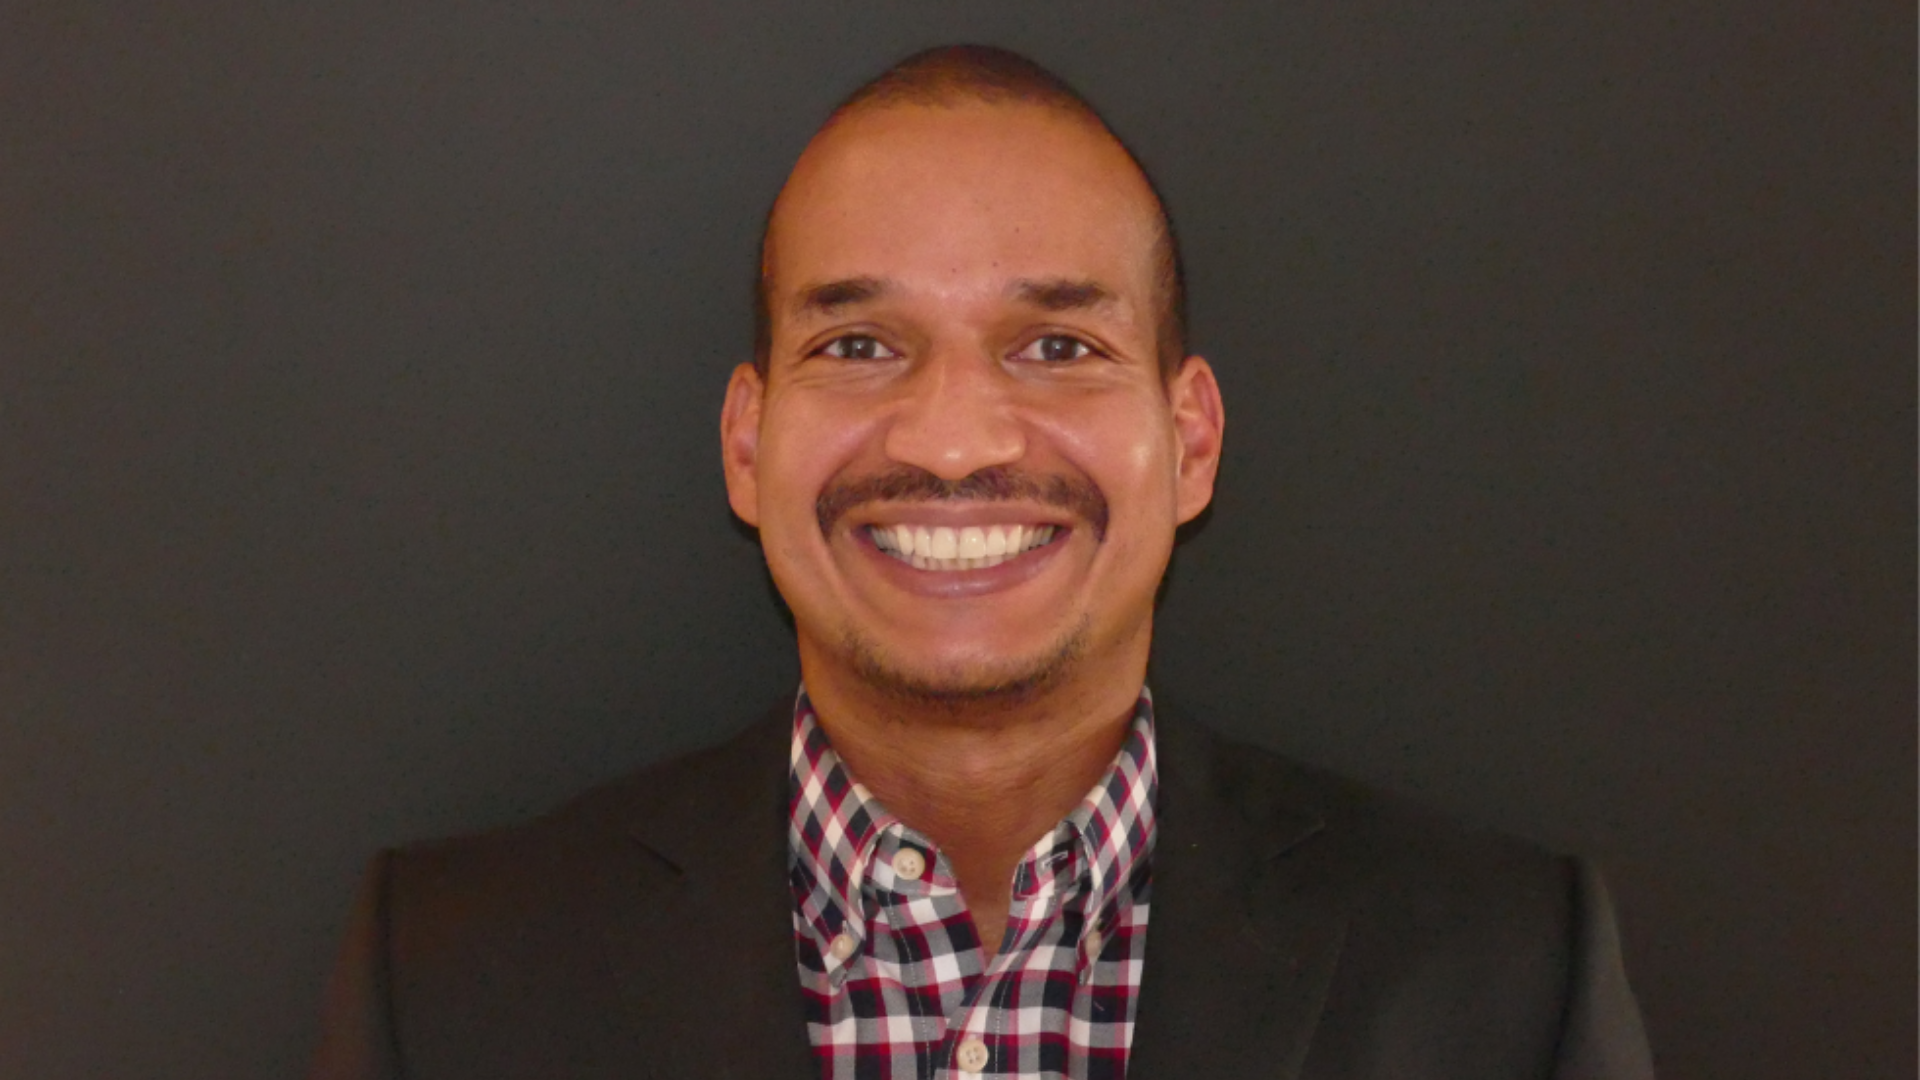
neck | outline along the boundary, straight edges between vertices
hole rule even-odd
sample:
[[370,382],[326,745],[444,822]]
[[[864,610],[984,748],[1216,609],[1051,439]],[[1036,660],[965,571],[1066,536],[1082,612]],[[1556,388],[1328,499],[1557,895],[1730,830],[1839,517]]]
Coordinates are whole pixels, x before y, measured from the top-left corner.
[[1072,675],[1041,691],[1012,699],[953,702],[905,700],[870,686],[805,646],[801,650],[803,676],[820,725],[854,776],[896,817],[931,839],[950,860],[989,955],[996,950],[1006,921],[1013,869],[1031,846],[1076,808],[1110,767],[1126,735],[1145,674],[1146,642],[1123,664],[1080,664]]

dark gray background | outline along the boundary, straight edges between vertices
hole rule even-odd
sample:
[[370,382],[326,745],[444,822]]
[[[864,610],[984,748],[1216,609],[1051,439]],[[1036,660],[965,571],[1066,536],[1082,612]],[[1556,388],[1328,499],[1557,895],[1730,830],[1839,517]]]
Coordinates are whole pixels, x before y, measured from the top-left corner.
[[1355,2],[1255,5],[630,3],[7,6],[0,38],[0,1077],[289,1076],[310,1050],[318,994],[358,868],[376,845],[522,818],[605,776],[729,732],[793,682],[796,667],[751,542],[728,518],[714,430],[725,371],[748,351],[747,282],[759,217],[812,126],[836,96],[910,48],[961,38],[1023,47],[1085,88],[1156,170],[1186,235],[1198,343],[1220,371],[1230,411],[1225,476],[1212,522],[1181,551],[1162,619],[1155,687],[1231,731],[1604,862],[1616,887],[1630,962],[1666,1078],[1913,1076],[1915,936],[1915,24],[1910,4]]

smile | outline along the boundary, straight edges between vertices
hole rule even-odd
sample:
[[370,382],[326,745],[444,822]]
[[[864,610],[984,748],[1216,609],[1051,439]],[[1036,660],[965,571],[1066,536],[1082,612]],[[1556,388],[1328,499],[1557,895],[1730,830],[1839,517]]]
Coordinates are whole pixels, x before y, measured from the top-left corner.
[[1053,542],[1056,535],[1056,526],[1011,524],[961,528],[901,525],[868,525],[866,529],[876,548],[918,569],[939,572],[953,572],[991,567]]

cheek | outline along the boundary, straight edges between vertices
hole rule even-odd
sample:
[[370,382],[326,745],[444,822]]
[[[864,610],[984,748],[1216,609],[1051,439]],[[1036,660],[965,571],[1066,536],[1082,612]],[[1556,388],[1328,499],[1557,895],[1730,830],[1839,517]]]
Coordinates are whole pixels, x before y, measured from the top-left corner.
[[776,503],[776,513],[784,515],[799,506],[811,513],[812,503],[831,478],[858,458],[867,440],[867,425],[843,411],[813,400],[797,399],[779,402],[779,408],[768,408],[761,432],[760,465],[762,501]]
[[1049,441],[1098,485],[1108,500],[1110,513],[1119,518],[1171,512],[1177,468],[1174,432],[1165,411],[1130,401],[1124,409],[1111,402],[1092,402],[1087,408],[1059,414],[1049,426]]

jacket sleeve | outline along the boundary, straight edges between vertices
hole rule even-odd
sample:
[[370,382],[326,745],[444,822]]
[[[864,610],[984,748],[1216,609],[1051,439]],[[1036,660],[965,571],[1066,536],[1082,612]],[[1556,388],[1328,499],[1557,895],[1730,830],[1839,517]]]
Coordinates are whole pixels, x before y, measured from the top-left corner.
[[387,904],[390,856],[384,852],[371,862],[352,910],[343,947],[325,994],[320,1044],[310,1074],[310,1080],[399,1080],[402,1075],[391,1020]]
[[1649,1048],[1637,1004],[1626,979],[1620,942],[1612,906],[1598,871],[1584,859],[1574,864],[1572,878],[1571,963],[1565,1014],[1553,1080],[1652,1080],[1654,1075]]

